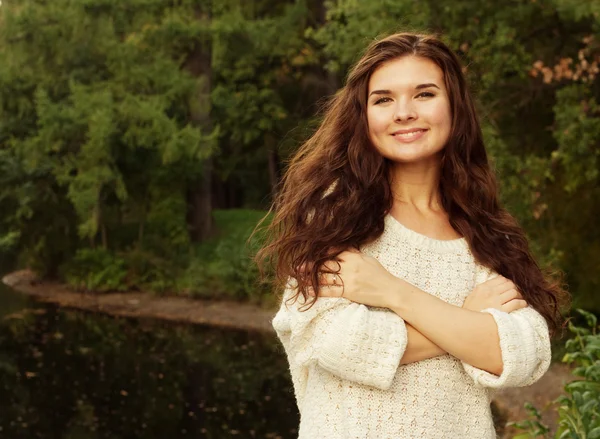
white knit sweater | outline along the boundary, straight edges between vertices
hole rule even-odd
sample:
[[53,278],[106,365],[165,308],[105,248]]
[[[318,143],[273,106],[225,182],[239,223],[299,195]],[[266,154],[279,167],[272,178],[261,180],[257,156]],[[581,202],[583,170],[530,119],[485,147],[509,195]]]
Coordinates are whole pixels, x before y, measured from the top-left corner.
[[[491,391],[498,388],[525,386],[533,383],[545,373],[550,363],[550,345],[548,328],[542,316],[529,307],[508,314],[494,309],[483,310],[493,315],[498,327],[503,364],[502,376],[497,376],[469,365],[447,354],[442,356],[405,365],[399,364],[407,344],[407,332],[403,319],[389,310],[369,307],[340,298],[320,298],[308,311],[300,311],[302,300],[286,307],[285,301],[294,291],[290,288],[285,291],[281,308],[272,323],[286,351],[300,416],[299,439],[371,439],[432,438],[488,439],[496,437],[490,410]],[[377,259],[389,272],[459,308],[475,286],[496,275],[476,263],[464,239],[445,241],[436,240],[409,230],[388,214],[383,235],[361,250]]]

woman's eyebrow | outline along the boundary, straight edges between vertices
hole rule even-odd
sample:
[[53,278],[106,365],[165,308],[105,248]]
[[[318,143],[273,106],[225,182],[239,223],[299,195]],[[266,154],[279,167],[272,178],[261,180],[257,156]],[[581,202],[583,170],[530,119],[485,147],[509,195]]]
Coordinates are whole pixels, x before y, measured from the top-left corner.
[[420,84],[415,87],[416,90],[420,90],[421,89],[434,87],[439,89],[439,88],[436,84],[432,83],[426,83],[424,84]]
[[374,95],[382,95],[391,94],[393,93],[389,90],[375,90],[370,93],[369,96]]

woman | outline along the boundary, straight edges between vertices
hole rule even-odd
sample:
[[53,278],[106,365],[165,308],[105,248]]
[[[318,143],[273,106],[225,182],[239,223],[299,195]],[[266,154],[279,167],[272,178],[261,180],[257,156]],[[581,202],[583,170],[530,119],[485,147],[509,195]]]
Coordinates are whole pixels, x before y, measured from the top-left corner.
[[307,439],[366,438],[496,438],[490,410],[491,389],[530,385],[544,374],[550,364],[550,335],[560,324],[559,304],[565,292],[545,277],[531,255],[525,235],[512,216],[499,205],[495,178],[489,166],[478,118],[457,57],[436,37],[401,33],[373,42],[350,72],[346,84],[333,99],[317,132],[300,148],[285,175],[271,229],[271,241],[258,256],[276,258],[277,277],[287,282],[281,307],[272,323],[287,353],[301,419],[298,437]]

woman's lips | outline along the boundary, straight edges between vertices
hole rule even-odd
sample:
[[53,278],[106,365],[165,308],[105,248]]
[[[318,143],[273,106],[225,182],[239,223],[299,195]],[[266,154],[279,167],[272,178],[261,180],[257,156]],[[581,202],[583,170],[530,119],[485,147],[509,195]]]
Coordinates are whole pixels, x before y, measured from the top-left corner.
[[394,138],[396,140],[403,143],[410,143],[421,138],[427,131],[426,129],[420,129],[416,130],[412,130],[404,132],[397,132],[392,135]]

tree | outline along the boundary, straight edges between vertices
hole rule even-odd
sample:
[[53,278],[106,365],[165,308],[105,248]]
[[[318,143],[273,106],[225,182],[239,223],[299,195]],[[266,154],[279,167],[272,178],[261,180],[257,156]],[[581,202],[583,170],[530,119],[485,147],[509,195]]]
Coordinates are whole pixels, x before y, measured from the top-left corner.
[[[160,1],[138,0],[126,4],[116,1],[95,1],[75,2],[61,0],[53,3],[25,2],[3,4],[2,48],[4,61],[0,76],[3,88],[0,97],[3,125],[2,148],[29,173],[39,173],[51,188],[55,200],[66,199],[77,215],[77,224],[69,224],[88,245],[108,248],[111,244],[110,234],[120,235],[112,245],[117,247],[131,244],[136,239],[141,246],[147,225],[160,229],[180,242],[185,231],[185,216],[175,211],[170,219],[158,219],[159,212],[165,204],[182,206],[185,213],[185,192],[190,183],[197,179],[197,171],[213,150],[213,135],[209,127],[197,123],[197,110],[202,105],[190,99],[202,83],[202,77],[190,75],[182,66],[186,51],[193,52],[207,39],[208,24],[193,17],[199,2],[178,2],[173,7]],[[41,213],[34,207],[30,212],[30,218],[12,218],[20,231],[30,219]],[[122,238],[121,230],[132,225],[140,229],[137,234]],[[29,206],[42,207],[37,202],[41,192],[36,192]],[[46,246],[52,246],[59,238],[55,236]]]

